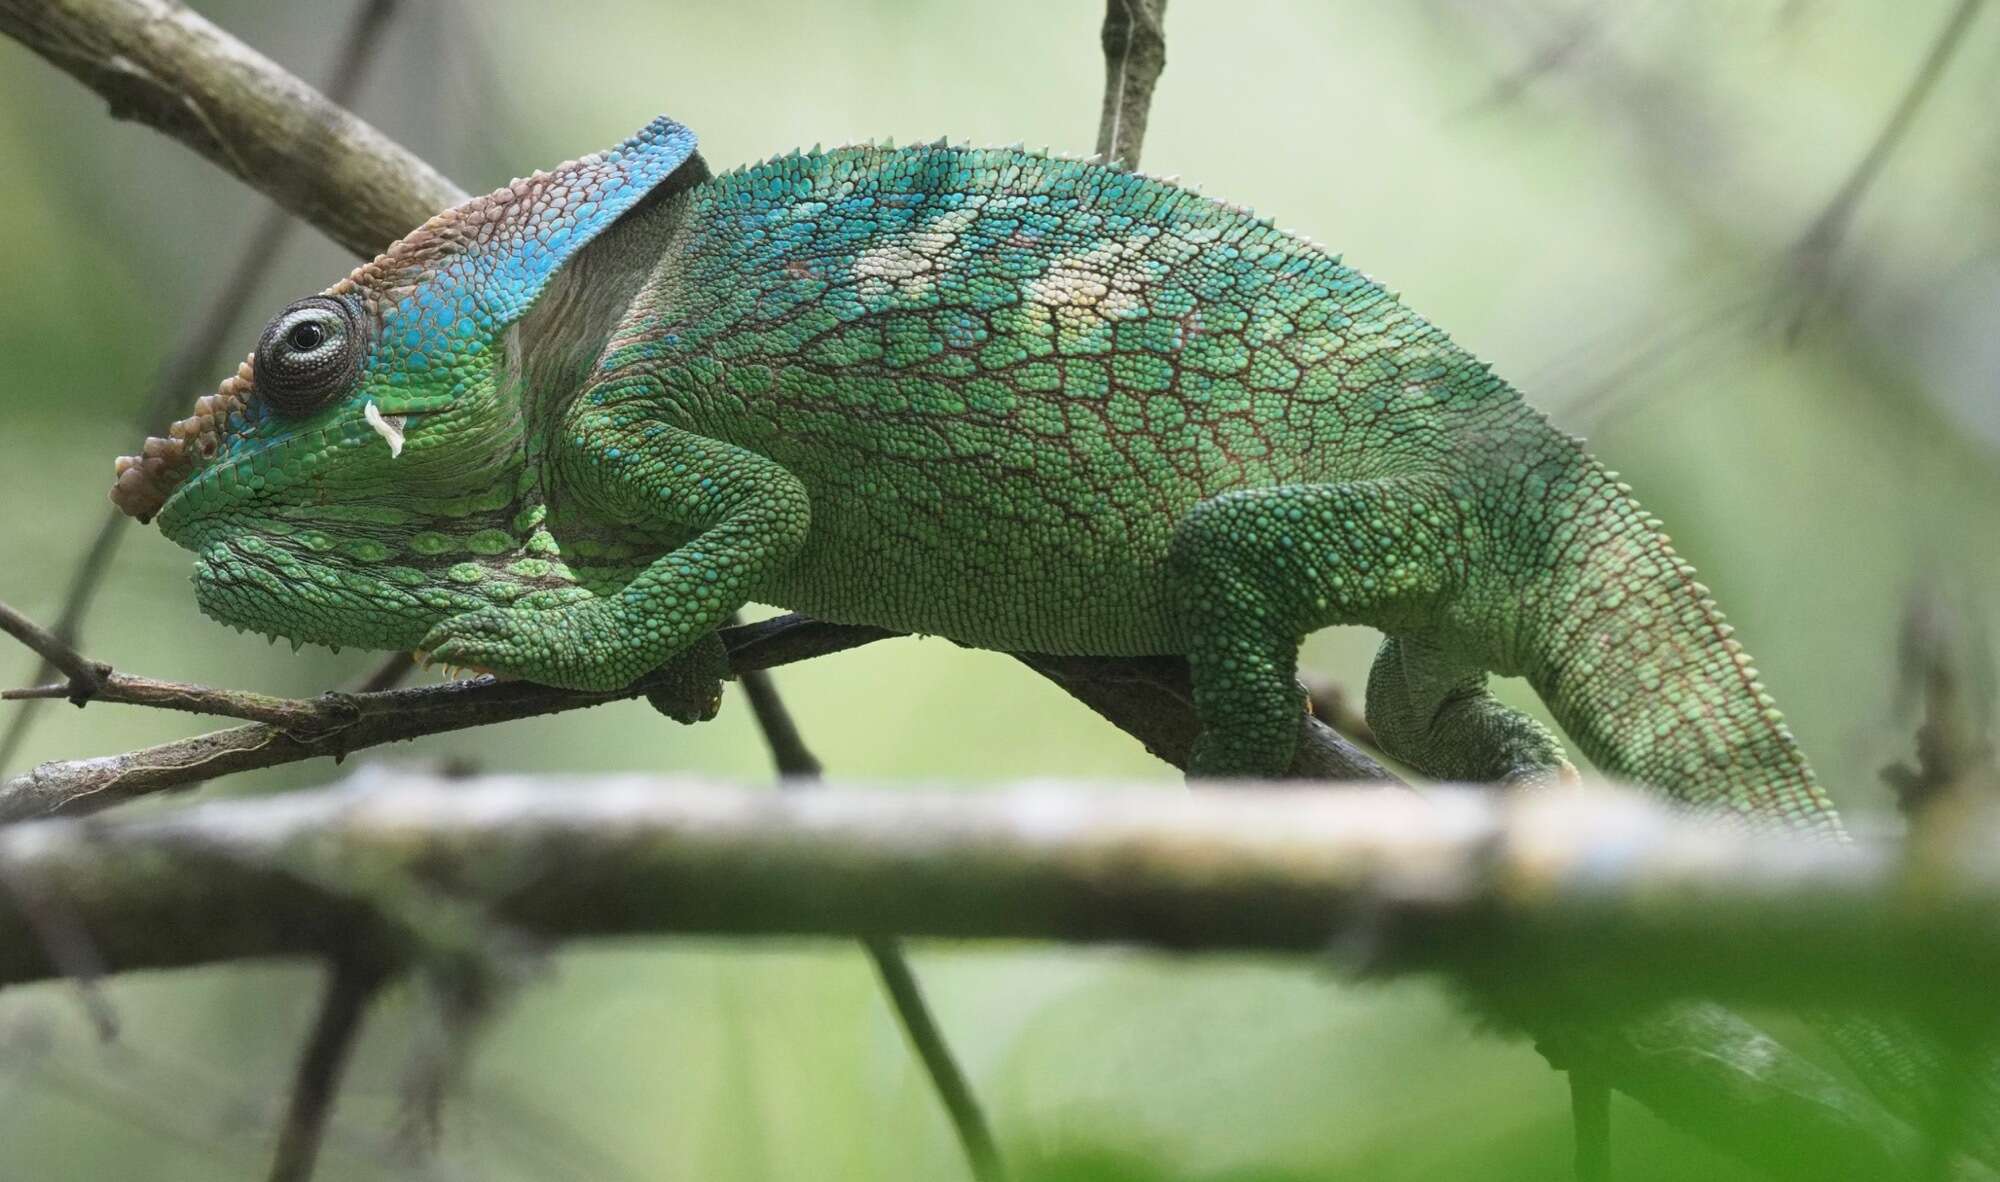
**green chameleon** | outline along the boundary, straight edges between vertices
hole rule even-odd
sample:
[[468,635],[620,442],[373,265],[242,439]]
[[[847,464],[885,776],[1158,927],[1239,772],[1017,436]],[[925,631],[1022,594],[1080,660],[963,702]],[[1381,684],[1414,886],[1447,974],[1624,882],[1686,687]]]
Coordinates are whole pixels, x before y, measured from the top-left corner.
[[1387,752],[1443,780],[1537,782],[1568,771],[1556,739],[1486,691],[1487,673],[1525,674],[1581,749],[1602,767],[1697,804],[1834,832],[1837,817],[1708,592],[1614,475],[1391,293],[1306,239],[1173,184],[1100,165],[1005,149],[855,147],[797,155],[710,178],[687,128],[660,118],[623,145],[447,210],[339,283],[278,313],[239,372],[140,456],[121,458],[114,500],[194,552],[200,606],[219,620],[303,642],[421,650],[435,660],[572,688],[617,689],[697,644],[747,600],[1005,650],[1188,657],[1202,730],[1189,767],[1194,776],[1272,776],[1289,764],[1304,700],[1294,672],[1303,635],[1332,624],[1371,624],[1387,634],[1368,683],[1368,719]]
[[[1525,675],[1575,742],[1598,766],[1704,810],[1839,838],[1838,818],[1709,593],[1615,476],[1394,295],[1301,236],[1170,183],[1084,161],[937,145],[814,150],[711,178],[686,127],[660,118],[622,145],[446,210],[330,289],[281,310],[238,371],[165,436],[117,463],[116,504],[195,552],[199,604],[221,621],[303,642],[422,650],[432,659],[571,688],[618,689],[700,644],[748,600],[1010,651],[1187,657],[1201,726],[1189,772],[1204,777],[1277,775],[1292,759],[1303,701],[1295,664],[1303,636],[1331,624],[1370,624],[1387,634],[1368,682],[1367,717],[1386,751],[1438,779],[1535,784],[1570,774],[1555,737],[1487,692],[1488,673]],[[1851,1021],[1830,1035],[1920,1116],[1930,1072],[1914,1044]]]

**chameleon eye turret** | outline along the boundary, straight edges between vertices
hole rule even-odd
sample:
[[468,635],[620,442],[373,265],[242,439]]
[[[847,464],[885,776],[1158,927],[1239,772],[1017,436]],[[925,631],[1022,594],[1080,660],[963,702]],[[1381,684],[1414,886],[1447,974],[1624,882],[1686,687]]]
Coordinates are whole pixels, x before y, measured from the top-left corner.
[[317,295],[294,303],[273,318],[261,336],[254,355],[258,394],[279,412],[296,418],[310,413],[353,384],[367,349],[363,324],[351,300]]

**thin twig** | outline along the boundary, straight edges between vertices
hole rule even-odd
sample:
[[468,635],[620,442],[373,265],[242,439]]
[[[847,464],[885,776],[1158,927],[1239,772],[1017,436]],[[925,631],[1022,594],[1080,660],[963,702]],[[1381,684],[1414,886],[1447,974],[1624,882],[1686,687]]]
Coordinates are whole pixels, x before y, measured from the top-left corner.
[[[618,691],[575,691],[489,678],[375,693],[329,693],[313,699],[284,699],[112,673],[93,702],[120,702],[263,719],[247,725],[110,756],[47,763],[0,783],[0,822],[52,815],[84,815],[157,792],[180,790],[222,775],[325,757],[340,759],[357,750],[439,733],[596,706],[679,685],[672,666]],[[1188,696],[1185,661],[1060,658],[1027,655],[1019,657],[1171,762],[1183,766],[1198,725]],[[722,631],[735,674],[820,657],[897,635],[884,629],[831,624],[791,614]],[[1301,717],[1299,746],[1290,774],[1300,778],[1393,780],[1392,776],[1317,719]],[[47,696],[57,688],[39,687],[27,692]]]
[[976,1182],[1003,1182],[1006,1176],[1005,1166],[977,1097],[948,1044],[899,945],[887,937],[870,937],[862,940],[911,1043],[952,1121]]
[[1106,65],[1106,80],[1096,147],[1097,154],[1107,162],[1128,169],[1138,168],[1154,89],[1166,62],[1163,20],[1167,0],[1108,0],[1100,38]]
[[[891,1006],[951,1122],[976,1182],[1002,1182],[1005,1176],[1003,1163],[981,1104],[943,1034],[901,945],[891,937],[871,937],[861,941],[878,973]],[[824,766],[807,747],[768,670],[747,670],[739,679],[785,785],[804,786],[819,782]]]
[[768,670],[762,669],[747,669],[739,674],[738,680],[772,756],[773,762],[782,778],[801,781],[816,780],[823,773],[823,765],[805,743]]
[[269,1174],[270,1182],[306,1182],[311,1178],[339,1086],[340,1077],[359,1035],[368,1007],[386,976],[379,968],[366,961],[336,959],[328,965],[323,1000],[301,1056]]
[[1833,263],[1860,204],[1907,133],[1947,69],[1985,0],[1960,0],[1943,23],[1928,52],[1874,140],[1788,253],[1797,303],[1785,329],[1787,340],[1795,343],[1828,291]]

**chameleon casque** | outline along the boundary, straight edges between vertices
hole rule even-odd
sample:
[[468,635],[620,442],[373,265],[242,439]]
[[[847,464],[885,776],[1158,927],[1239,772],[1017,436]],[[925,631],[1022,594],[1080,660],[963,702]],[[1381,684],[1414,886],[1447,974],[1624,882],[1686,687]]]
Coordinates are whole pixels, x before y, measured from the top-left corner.
[[420,649],[436,660],[568,687],[620,688],[701,640],[747,600],[1000,649],[1107,655],[1185,654],[1202,725],[1190,774],[1265,777],[1288,765],[1304,700],[1294,672],[1302,636],[1331,624],[1370,624],[1387,634],[1369,680],[1366,713],[1385,749],[1427,774],[1449,780],[1537,782],[1566,768],[1553,735],[1487,693],[1487,673],[1525,674],[1577,745],[1602,767],[1702,807],[1834,833],[1837,817],[1710,595],[1623,484],[1468,353],[1374,282],[1307,240],[1177,185],[1092,162],[942,145],[817,150],[711,177],[687,128],[662,117],[622,145],[446,210],[334,286],[279,312],[239,371],[139,456],[120,458],[114,501],[195,553],[198,602],[221,621],[310,643]]

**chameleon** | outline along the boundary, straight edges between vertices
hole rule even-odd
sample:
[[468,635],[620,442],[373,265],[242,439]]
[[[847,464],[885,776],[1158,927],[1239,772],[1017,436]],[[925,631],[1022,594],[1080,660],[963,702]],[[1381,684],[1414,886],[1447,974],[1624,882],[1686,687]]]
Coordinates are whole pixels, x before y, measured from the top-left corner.
[[[612,691],[716,642],[716,629],[748,601],[1011,652],[1186,658],[1200,730],[1187,763],[1192,778],[1278,776],[1292,760],[1305,701],[1296,666],[1304,636],[1332,624],[1370,625],[1385,634],[1367,682],[1366,719],[1386,753],[1437,779],[1537,787],[1574,775],[1559,739],[1491,694],[1489,675],[1524,675],[1571,741],[1602,770],[1733,822],[1844,840],[1841,820],[1712,595],[1625,482],[1397,296],[1306,238],[1177,184],[1089,160],[946,144],[817,148],[712,176],[689,129],[662,116],[623,143],[446,209],[334,285],[279,310],[235,374],[116,469],[113,502],[194,553],[197,603],[220,621],[302,643],[416,650],[428,660],[564,687]],[[1936,1111],[1939,1056],[1911,1031],[1840,1017],[1818,1024],[1888,1105],[1914,1120]]]
[[615,690],[698,644],[749,600],[999,650],[1186,657],[1200,729],[1188,766],[1193,777],[1272,777],[1292,759],[1304,697],[1295,672],[1302,637],[1329,624],[1369,624],[1386,634],[1367,682],[1366,717],[1387,753],[1441,780],[1536,784],[1568,774],[1565,750],[1548,730],[1490,693],[1488,674],[1525,675],[1567,734],[1597,766],[1713,812],[1831,834],[1841,824],[1757,672],[1705,588],[1625,483],[1397,296],[1306,238],[1177,184],[1083,159],[943,144],[818,148],[712,176],[687,128],[662,116],[624,143],[447,209],[333,286],[280,310],[235,374],[138,455],[119,458],[113,501],[194,553],[198,604],[220,621],[306,643],[418,649],[428,659],[564,687]]

